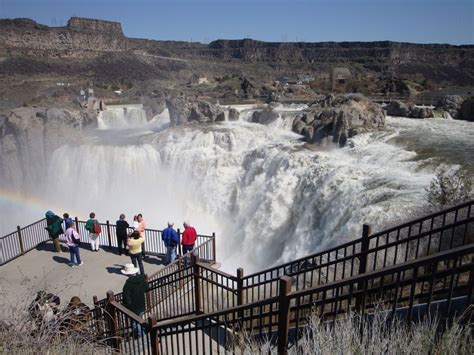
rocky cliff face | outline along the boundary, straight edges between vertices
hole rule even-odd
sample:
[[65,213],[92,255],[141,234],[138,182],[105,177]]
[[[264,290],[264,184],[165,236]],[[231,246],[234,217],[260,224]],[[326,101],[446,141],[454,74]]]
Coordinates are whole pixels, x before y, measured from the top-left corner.
[[[262,42],[249,39],[239,40],[220,40],[212,42],[208,45],[193,43],[170,41],[158,41],[127,38],[123,33],[119,23],[78,18],[71,18],[66,27],[47,27],[28,19],[0,20],[0,56],[22,56],[55,58],[60,57],[86,58],[99,56],[105,53],[115,53],[132,52],[140,57],[142,61],[150,61],[153,56],[178,58],[191,60],[196,59],[226,63],[261,63],[291,71],[295,65],[306,70],[323,70],[326,74],[332,67],[341,65],[359,73],[366,71],[410,77],[417,76],[438,82],[446,81],[460,85],[474,85],[474,45],[457,46],[436,44],[417,44],[389,42],[346,42],[294,43]],[[166,64],[177,64],[171,61]],[[21,66],[16,69],[21,72]],[[166,71],[166,67],[159,70]]]
[[0,179],[2,179],[2,186],[33,186],[38,177],[46,174],[47,161],[54,150],[65,144],[72,144],[80,142],[82,138],[82,130],[85,126],[96,123],[96,117],[94,111],[89,111],[58,108],[19,108],[2,112],[0,116]]
[[183,97],[170,98],[166,99],[166,104],[168,108],[170,117],[170,122],[172,126],[176,126],[191,123],[198,123],[224,121],[225,119],[225,112],[222,108],[205,101],[199,100],[194,100],[181,96]]
[[123,34],[120,23],[77,18],[72,17],[69,21],[67,26],[63,27],[50,27],[42,25],[28,19],[0,20],[0,53],[4,55],[21,55],[43,57],[65,57],[82,58],[95,56],[99,52],[109,52],[124,51],[128,49],[128,40]]

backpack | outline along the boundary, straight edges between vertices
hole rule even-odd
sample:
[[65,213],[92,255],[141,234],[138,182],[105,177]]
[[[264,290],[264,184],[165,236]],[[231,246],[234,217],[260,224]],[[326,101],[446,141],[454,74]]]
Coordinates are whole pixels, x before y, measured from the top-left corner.
[[76,246],[79,246],[80,244],[80,237],[78,233],[78,238],[75,238],[74,234],[74,230],[71,234],[71,239]]
[[93,233],[95,234],[99,234],[101,233],[101,229],[100,225],[96,222],[95,224],[94,222],[93,229]]

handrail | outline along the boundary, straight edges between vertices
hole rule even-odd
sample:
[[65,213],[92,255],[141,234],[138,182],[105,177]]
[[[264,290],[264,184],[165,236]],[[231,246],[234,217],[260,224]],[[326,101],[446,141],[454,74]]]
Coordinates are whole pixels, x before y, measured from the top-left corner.
[[[452,299],[463,300],[459,305],[459,311],[468,306],[472,300],[472,288],[474,243],[457,248],[364,274],[299,291],[290,291],[292,280],[284,275],[280,280],[283,286],[279,295],[253,302],[211,312],[162,321],[152,326],[151,332],[154,336],[151,341],[160,345],[160,351],[180,353],[180,349],[186,349],[186,352],[198,353],[209,349],[209,353],[233,352],[240,347],[242,338],[269,343],[270,348],[278,348],[278,353],[286,353],[285,349],[297,345],[310,317],[315,315],[323,320],[333,321],[342,315],[355,310],[362,315],[380,309],[391,312],[391,317],[397,317],[410,323],[415,319],[421,321],[423,315],[432,316],[431,312],[442,312],[443,316],[451,319],[456,313]],[[214,334],[201,343],[193,342],[193,333]],[[442,302],[446,307],[438,311],[438,304],[430,308],[436,302]],[[465,276],[467,272],[469,281]]]
[[[416,260],[407,262],[402,264],[371,272],[361,275],[354,276],[348,279],[340,280],[326,284],[303,290],[292,291],[287,296],[291,297],[304,296],[321,291],[323,291],[356,283],[365,279],[379,277],[390,273],[401,271],[430,264],[437,261],[448,259],[453,256],[474,253],[474,244],[464,246]],[[278,296],[274,296],[262,300],[256,301],[230,308],[199,315],[188,316],[184,319],[174,320],[167,320],[159,323],[155,326],[159,328],[169,327],[186,323],[197,322],[204,319],[212,318],[232,312],[240,311],[278,301]]]
[[421,217],[419,218],[387,229],[373,234],[369,237],[372,239],[400,229],[408,227],[411,225],[415,224],[434,218],[444,215],[466,207],[470,207],[474,204],[474,200],[470,200],[461,204],[439,211],[426,216]]

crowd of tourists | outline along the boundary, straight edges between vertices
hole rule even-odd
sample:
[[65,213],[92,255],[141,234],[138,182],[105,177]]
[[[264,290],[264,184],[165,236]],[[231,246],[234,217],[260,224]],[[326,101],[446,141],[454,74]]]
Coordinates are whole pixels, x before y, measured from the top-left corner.
[[[145,256],[145,234],[146,224],[142,214],[140,213],[134,216],[132,225],[128,223],[124,214],[120,215],[116,223],[116,234],[118,251],[119,255],[126,254],[130,256],[134,269],[141,274],[145,274],[143,263],[143,259]],[[46,211],[46,217],[47,225],[46,229],[51,237],[56,252],[61,254],[60,236],[63,235],[70,254],[70,261],[69,265],[72,267],[83,265],[80,255],[81,238],[75,222],[68,213],[64,213],[62,218],[51,211]],[[166,250],[165,262],[168,264],[172,262],[176,259],[179,247],[182,247],[182,252],[185,257],[185,265],[189,265],[189,253],[194,247],[197,237],[197,233],[194,227],[193,228],[187,220],[183,224],[184,230],[180,238],[179,234],[174,228],[174,222],[168,222],[167,227],[162,231],[161,238]],[[98,253],[100,249],[100,243],[101,226],[94,212],[91,212],[85,226],[87,232],[91,250]],[[125,267],[121,272],[125,273]]]
[[[128,277],[123,287],[123,305],[141,317],[145,310],[145,294],[148,288],[143,263],[145,255],[145,233],[146,225],[142,213],[135,215],[131,224],[126,221],[126,216],[122,213],[116,223],[116,232],[118,255],[130,255],[131,263],[125,264],[121,272]],[[80,328],[87,320],[84,315],[90,313],[77,297],[73,298],[64,311],[59,311],[59,297],[40,291],[30,307],[30,316],[38,322],[38,326],[57,324],[61,318],[62,326]],[[70,267],[83,265],[80,254],[81,238],[75,222],[66,212],[61,218],[52,211],[46,211],[46,217],[47,225],[46,229],[51,237],[56,252],[61,253],[60,235],[63,235],[70,254]],[[181,236],[175,228],[173,222],[168,222],[166,227],[161,234],[161,238],[166,250],[166,264],[172,263],[177,257],[178,248],[182,248],[185,266],[190,264],[190,253],[194,248],[197,238],[197,233],[187,220],[183,223],[184,230]],[[93,252],[100,252],[100,242],[101,226],[94,212],[91,212],[85,226],[90,247]],[[140,336],[142,331],[139,324],[133,322],[133,329],[135,336]],[[69,317],[61,317],[67,310]]]

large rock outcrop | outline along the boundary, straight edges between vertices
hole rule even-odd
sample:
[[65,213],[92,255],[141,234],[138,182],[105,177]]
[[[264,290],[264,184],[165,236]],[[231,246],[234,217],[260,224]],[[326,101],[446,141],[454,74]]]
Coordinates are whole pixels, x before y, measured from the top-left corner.
[[435,107],[436,110],[441,110],[445,112],[449,113],[449,116],[454,119],[458,119],[461,107],[462,104],[465,98],[463,96],[457,95],[447,95],[447,96],[440,98],[436,104]]
[[37,181],[39,176],[46,174],[47,162],[54,150],[65,144],[72,144],[80,142],[82,138],[82,129],[87,125],[96,123],[96,113],[92,111],[67,109],[63,108],[26,108],[18,108],[0,113],[0,177],[4,186],[31,186]]
[[433,118],[434,114],[433,110],[429,107],[418,107],[413,104],[406,104],[400,101],[396,100],[389,103],[385,108],[387,115],[391,116],[400,117],[416,118],[420,119],[429,118]]
[[271,109],[266,109],[262,111],[257,111],[253,112],[251,119],[251,122],[255,123],[259,123],[265,125],[267,125],[277,120],[279,116],[279,114]]
[[[168,108],[170,117],[170,122],[172,126],[176,126],[191,123],[196,123],[213,122],[224,121],[226,118],[225,110],[221,107],[202,100],[192,99],[182,96],[180,97],[166,98],[166,104]],[[231,113],[234,120],[236,114],[235,112]]]
[[361,95],[344,95],[336,96],[330,95],[313,103],[306,112],[296,117],[293,123],[293,131],[303,135],[308,143],[324,143],[328,141],[334,142],[340,146],[344,146],[348,139],[360,133],[383,129],[385,125],[385,116],[383,110],[373,102]]
[[470,97],[466,98],[463,102],[460,108],[460,113],[458,118],[464,120],[470,121],[474,121],[474,95]]

